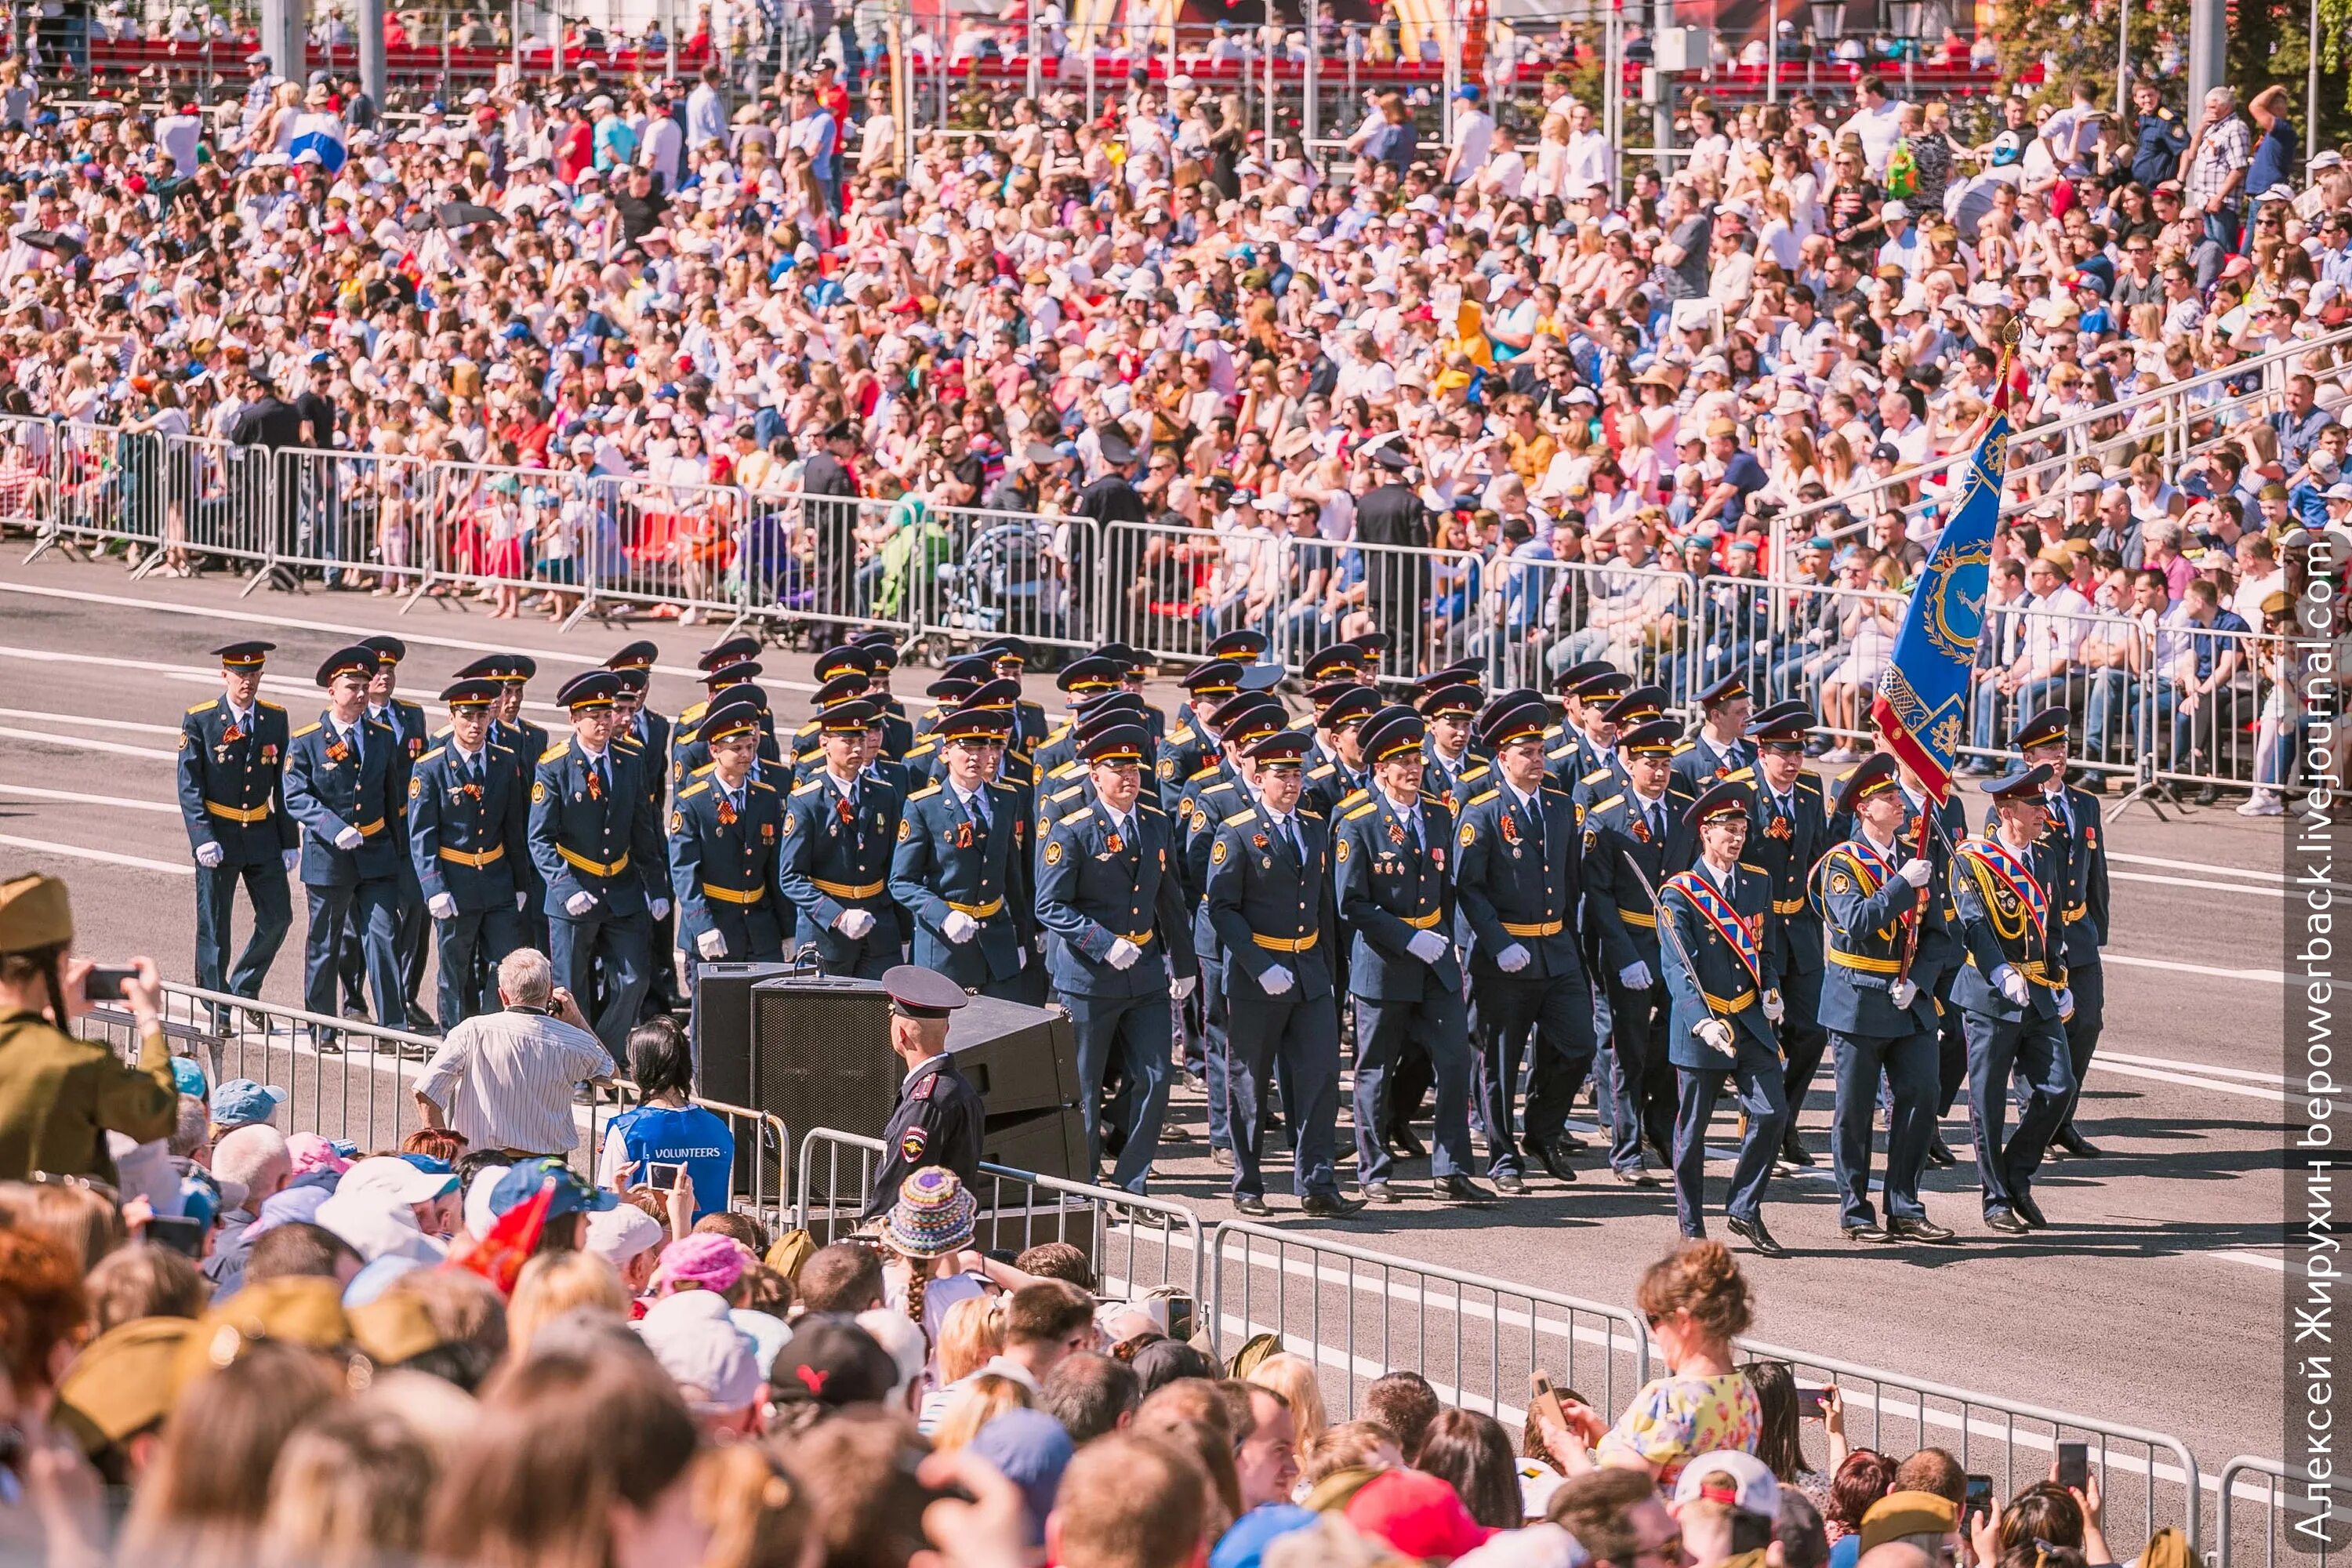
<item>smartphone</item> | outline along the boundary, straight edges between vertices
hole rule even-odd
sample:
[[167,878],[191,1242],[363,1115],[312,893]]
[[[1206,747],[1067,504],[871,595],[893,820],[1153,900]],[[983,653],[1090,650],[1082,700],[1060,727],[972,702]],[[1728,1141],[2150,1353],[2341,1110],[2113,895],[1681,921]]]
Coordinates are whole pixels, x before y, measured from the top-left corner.
[[85,977],[83,991],[84,1000],[92,1003],[119,1002],[125,998],[127,983],[136,978],[137,971],[132,967],[99,965],[93,967]]
[[1529,1373],[1529,1382],[1531,1393],[1530,1406],[1543,1423],[1557,1426],[1564,1429],[1569,1427],[1563,1405],[1547,1373],[1539,1370]]
[[1172,1295],[1166,1298],[1168,1337],[1180,1342],[1189,1342],[1194,1332],[1195,1323],[1195,1303],[1189,1296]]
[[2062,1441],[2056,1445],[2057,1465],[2057,1481],[2060,1486],[2080,1491],[2087,1489],[2088,1477],[2087,1444],[2081,1442]]
[[683,1163],[651,1162],[646,1165],[645,1184],[663,1192],[674,1190],[681,1174],[687,1169]]
[[1827,1390],[1825,1386],[1801,1385],[1795,1386],[1794,1394],[1800,1419],[1820,1419],[1824,1415]]
[[1990,1517],[1993,1509],[1992,1480],[1989,1474],[1969,1473],[1966,1477],[1966,1489],[1963,1518]]
[[204,1237],[207,1227],[205,1222],[194,1218],[159,1215],[150,1218],[143,1233],[147,1240],[194,1260],[200,1256]]

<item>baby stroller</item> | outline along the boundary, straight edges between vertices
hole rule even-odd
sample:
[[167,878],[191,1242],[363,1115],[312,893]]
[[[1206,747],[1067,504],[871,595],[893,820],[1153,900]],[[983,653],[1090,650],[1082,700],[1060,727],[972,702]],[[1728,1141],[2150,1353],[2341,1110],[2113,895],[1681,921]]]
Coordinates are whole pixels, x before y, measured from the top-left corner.
[[1003,520],[980,521],[952,561],[940,564],[937,573],[941,614],[939,622],[947,634],[931,639],[943,662],[948,644],[982,640],[1008,633],[1049,642],[1067,637],[1068,589],[1060,562],[1052,554],[1050,530],[1042,522]]

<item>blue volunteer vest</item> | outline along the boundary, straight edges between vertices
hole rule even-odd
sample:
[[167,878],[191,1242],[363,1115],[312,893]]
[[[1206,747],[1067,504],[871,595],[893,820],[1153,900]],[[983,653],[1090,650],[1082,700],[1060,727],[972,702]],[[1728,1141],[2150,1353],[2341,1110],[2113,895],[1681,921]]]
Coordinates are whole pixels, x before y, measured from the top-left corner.
[[648,1105],[630,1110],[614,1118],[611,1129],[621,1136],[627,1159],[639,1164],[637,1180],[643,1181],[646,1163],[680,1163],[687,1165],[696,1197],[696,1218],[725,1210],[730,1188],[734,1151],[732,1136],[722,1118],[698,1106],[677,1109]]

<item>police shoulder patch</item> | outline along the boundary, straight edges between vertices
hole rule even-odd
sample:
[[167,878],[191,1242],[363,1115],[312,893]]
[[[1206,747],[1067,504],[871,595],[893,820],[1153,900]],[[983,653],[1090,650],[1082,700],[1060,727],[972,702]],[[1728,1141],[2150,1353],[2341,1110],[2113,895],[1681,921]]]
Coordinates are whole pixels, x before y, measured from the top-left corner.
[[1063,858],[1063,844],[1059,838],[1049,839],[1044,850],[1043,857],[1045,865],[1059,865]]
[[1221,837],[1216,841],[1213,847],[1210,858],[1213,865],[1222,865],[1228,857],[1228,842]]
[[1334,861],[1343,863],[1349,859],[1350,852],[1349,840],[1342,837],[1333,844]]
[[544,782],[536,782],[533,786],[532,795],[532,799],[535,804],[544,802],[548,797],[548,788]]
[[178,745],[180,750],[185,751],[190,745],[191,737],[184,731],[179,737]]
[[910,1163],[919,1160],[925,1151],[927,1141],[924,1130],[919,1126],[911,1126],[902,1132],[898,1146],[899,1154],[904,1161]]
[[422,787],[422,778],[412,777],[408,794],[412,799],[415,798],[420,795]]
[[903,842],[909,840],[912,837],[912,827],[910,823],[902,818],[898,826],[897,836],[898,840]]
[[674,834],[680,832],[683,828],[684,821],[682,813],[674,810],[670,817],[669,831]]
[[794,832],[798,818],[788,811],[783,815],[782,832],[786,836],[790,836]]
[[1157,763],[1156,773],[1159,778],[1165,780],[1171,780],[1175,778],[1177,771],[1176,760],[1172,756],[1161,760]]
[[1465,821],[1461,826],[1458,836],[1460,844],[1466,847],[1475,844],[1476,834],[1475,825]]

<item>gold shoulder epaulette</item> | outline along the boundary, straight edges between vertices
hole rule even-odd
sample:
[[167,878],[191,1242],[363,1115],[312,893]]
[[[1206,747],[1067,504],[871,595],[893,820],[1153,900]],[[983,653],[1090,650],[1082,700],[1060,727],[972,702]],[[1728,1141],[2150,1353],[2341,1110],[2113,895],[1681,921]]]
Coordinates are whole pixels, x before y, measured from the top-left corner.
[[417,763],[421,764],[443,754],[446,747],[436,746],[417,758]]
[[1621,793],[1599,801],[1589,809],[1592,812],[1598,812],[1618,805],[1624,797]]
[[1743,782],[1754,777],[1754,768],[1749,765],[1744,765],[1725,775],[1725,782]]
[[542,763],[560,759],[568,750],[568,742],[554,744],[546,749],[538,759]]
[[299,739],[317,731],[321,728],[320,724],[315,722],[295,731],[289,739]]
[[189,715],[200,714],[210,710],[215,706],[217,699],[207,700],[189,707],[186,710]]
[[910,805],[917,801],[941,794],[941,785],[933,784],[908,795],[907,803]]
[[678,793],[677,799],[681,801],[707,792],[709,786],[708,780],[691,784]]
[[1748,862],[1737,862],[1739,869],[1759,875],[1767,876],[1770,874],[1768,868]]
[[1500,792],[1498,788],[1490,788],[1473,796],[1465,802],[1465,807],[1478,805],[1499,795]]
[[810,780],[795,786],[791,793],[794,797],[822,790],[824,786],[824,780],[819,778]]
[[1219,826],[1238,826],[1254,820],[1255,814],[1254,808],[1245,808],[1239,812],[1222,818]]
[[1611,776],[1612,771],[1606,766],[1588,772],[1580,782],[1590,784],[1601,781]]

